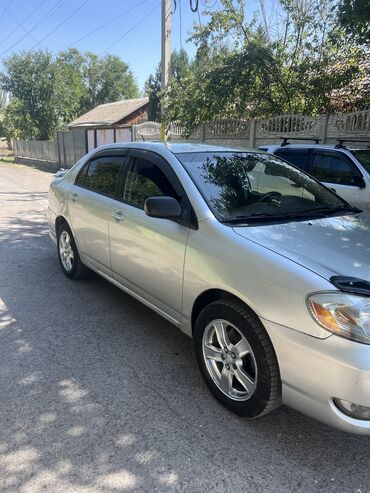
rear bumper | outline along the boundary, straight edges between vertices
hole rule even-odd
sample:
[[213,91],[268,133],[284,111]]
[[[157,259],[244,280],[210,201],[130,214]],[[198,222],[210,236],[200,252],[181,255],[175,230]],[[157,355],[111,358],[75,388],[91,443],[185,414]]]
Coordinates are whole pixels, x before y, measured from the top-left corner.
[[333,402],[333,398],[343,399],[370,408],[370,346],[350,341],[340,337],[332,335],[325,339],[319,339],[271,322],[263,320],[264,325],[273,343],[279,364],[282,382],[282,393],[283,403],[307,415],[347,432],[370,435],[370,421],[354,419],[341,412]]
[[49,235],[55,244],[57,243],[56,232],[55,227],[56,219],[56,215],[48,206],[46,213],[47,220],[49,229]]

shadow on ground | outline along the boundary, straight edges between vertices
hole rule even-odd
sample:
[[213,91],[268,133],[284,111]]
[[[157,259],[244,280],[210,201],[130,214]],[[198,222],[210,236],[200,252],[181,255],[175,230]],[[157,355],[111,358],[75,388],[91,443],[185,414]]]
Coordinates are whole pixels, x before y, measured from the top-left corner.
[[218,404],[207,391],[196,368],[192,341],[157,315],[97,276],[73,282],[64,277],[59,268],[54,247],[47,235],[45,220],[37,201],[45,199],[44,192],[24,193],[0,196],[0,200],[17,200],[19,212],[16,220],[3,219],[0,234],[0,390],[0,491],[5,492],[40,492],[195,491],[369,491],[369,439],[339,432],[284,407],[260,420],[246,421],[234,416]]

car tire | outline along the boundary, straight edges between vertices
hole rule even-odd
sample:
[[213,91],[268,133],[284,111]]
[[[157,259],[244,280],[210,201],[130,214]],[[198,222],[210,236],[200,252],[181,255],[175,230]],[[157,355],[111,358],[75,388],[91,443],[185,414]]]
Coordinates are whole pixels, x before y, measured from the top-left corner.
[[[251,418],[256,418],[272,411],[281,404],[281,382],[278,364],[274,349],[266,331],[254,313],[242,304],[231,300],[212,302],[202,310],[196,320],[194,335],[197,359],[201,372],[208,387],[215,397],[226,407],[240,416]],[[224,344],[222,348],[221,339]]]
[[89,268],[84,265],[81,261],[75,241],[71,230],[67,223],[63,221],[57,228],[57,250],[59,262],[64,273],[69,279],[76,279],[85,277],[91,272]]

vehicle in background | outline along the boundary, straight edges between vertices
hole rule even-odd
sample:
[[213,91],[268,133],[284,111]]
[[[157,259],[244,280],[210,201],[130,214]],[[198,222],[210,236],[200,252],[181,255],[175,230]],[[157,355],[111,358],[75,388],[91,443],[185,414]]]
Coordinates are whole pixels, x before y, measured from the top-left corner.
[[[282,145],[276,145],[260,146],[259,149],[278,156],[290,163],[302,169],[330,188],[352,205],[366,210],[370,210],[370,148],[364,149],[359,148],[353,149],[349,149],[343,145],[346,142],[356,142],[351,140],[339,140],[337,146],[329,145],[322,145],[317,143],[307,144],[291,144],[287,141],[292,139],[283,139]],[[362,141],[366,146],[366,142]]]

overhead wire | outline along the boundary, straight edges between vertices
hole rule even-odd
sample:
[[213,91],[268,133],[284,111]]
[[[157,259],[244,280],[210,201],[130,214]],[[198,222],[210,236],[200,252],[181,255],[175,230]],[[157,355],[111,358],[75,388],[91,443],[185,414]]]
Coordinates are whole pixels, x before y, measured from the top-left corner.
[[1,7],[3,10],[3,11],[0,15],[0,19],[4,16],[5,12],[6,14],[8,9],[9,8],[14,1],[15,0],[10,0],[7,5],[6,7],[1,6]]
[[[66,2],[68,0],[58,0],[58,1],[43,17],[32,26],[29,30],[30,33],[34,31],[42,22],[52,15],[57,8],[62,4]],[[0,56],[4,55],[20,43],[27,35],[28,34],[25,34],[4,51],[0,53]]]
[[101,29],[111,24],[130,12],[148,1],[149,0],[142,0],[141,2],[127,10],[126,10],[117,16],[103,24],[99,26],[93,30],[89,32],[88,33],[77,40],[69,44],[68,47],[73,46],[77,44],[81,41],[94,34]]
[[198,11],[199,5],[199,0],[190,0],[190,8],[193,13],[196,13]]
[[126,36],[142,23],[145,19],[151,15],[154,11],[160,7],[161,3],[162,2],[160,2],[144,16],[133,26],[127,31],[125,32],[121,35],[110,45],[102,52],[99,54],[103,55],[106,53],[122,39]]
[[9,11],[7,7],[2,7],[5,11],[18,25],[20,27],[25,31],[25,36],[29,36],[35,41],[37,41],[35,37],[31,34],[31,32],[26,29],[21,22],[19,22],[15,16]]
[[[34,9],[32,10],[30,14],[21,21],[24,24],[26,22],[40,9],[48,0],[42,0],[40,4]],[[19,28],[19,25],[16,29],[11,31],[10,33],[0,40],[0,45],[12,36]]]
[[55,31],[65,24],[74,15],[80,10],[84,7],[89,0],[84,0],[82,4],[74,10],[72,11],[70,15],[59,24],[52,30],[39,41],[29,50],[28,49],[29,53],[31,51],[52,35]]

